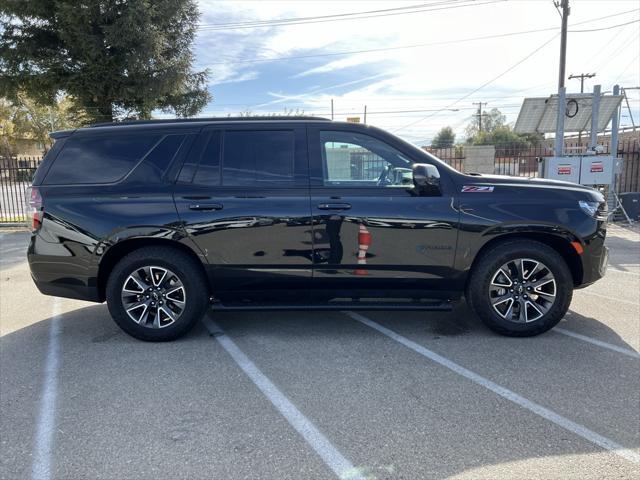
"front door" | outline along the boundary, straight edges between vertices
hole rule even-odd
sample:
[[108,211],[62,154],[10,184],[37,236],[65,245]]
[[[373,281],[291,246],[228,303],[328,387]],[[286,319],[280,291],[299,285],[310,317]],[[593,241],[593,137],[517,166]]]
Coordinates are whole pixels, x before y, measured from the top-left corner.
[[312,173],[311,204],[313,217],[314,267],[313,289],[316,302],[366,302],[412,303],[451,298],[455,289],[448,281],[452,278],[457,235],[458,213],[453,209],[452,190],[445,185],[443,194],[438,196],[419,196],[413,186],[412,173],[413,154],[376,137],[343,127],[309,128],[309,149]]
[[[209,263],[208,274],[213,287],[213,296],[225,303],[251,306],[277,298],[287,303],[307,303],[312,261],[311,219],[308,186],[308,166],[305,129],[298,126],[282,124],[260,127],[245,125],[206,128],[195,141],[188,159],[184,162],[174,193],[176,205],[182,223]],[[284,298],[283,293],[290,293],[290,299]]]

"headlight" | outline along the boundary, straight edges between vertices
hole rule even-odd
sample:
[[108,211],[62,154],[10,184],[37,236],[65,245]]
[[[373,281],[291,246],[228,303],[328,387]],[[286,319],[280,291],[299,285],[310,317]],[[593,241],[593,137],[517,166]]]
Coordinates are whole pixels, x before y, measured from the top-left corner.
[[584,201],[582,200],[578,202],[580,207],[588,216],[602,220],[605,220],[607,217],[607,206],[606,202],[590,201]]

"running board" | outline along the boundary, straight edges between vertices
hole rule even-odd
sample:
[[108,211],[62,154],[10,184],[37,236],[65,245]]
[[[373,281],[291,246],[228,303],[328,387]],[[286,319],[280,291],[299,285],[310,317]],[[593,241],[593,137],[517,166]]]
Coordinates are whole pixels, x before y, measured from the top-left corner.
[[211,304],[211,309],[217,311],[275,311],[279,310],[298,311],[310,310],[327,311],[354,310],[393,310],[416,311],[451,311],[454,305],[450,302],[434,302],[412,303],[407,304],[397,303],[371,304],[371,303],[311,304],[276,305],[270,304],[226,304],[219,302]]

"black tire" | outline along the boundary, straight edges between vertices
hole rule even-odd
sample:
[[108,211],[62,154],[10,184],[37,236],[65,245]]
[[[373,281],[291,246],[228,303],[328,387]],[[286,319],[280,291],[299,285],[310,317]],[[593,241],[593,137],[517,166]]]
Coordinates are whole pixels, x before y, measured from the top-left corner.
[[[201,265],[187,254],[175,248],[160,246],[142,247],[130,253],[121,259],[115,266],[108,279],[106,287],[106,299],[110,313],[115,322],[128,334],[140,340],[158,342],[175,340],[188,332],[198,320],[202,319],[208,305],[209,292],[208,284]],[[178,317],[171,323],[161,328],[154,328],[137,323],[127,312],[123,303],[123,290],[125,283],[133,273],[150,266],[165,268],[175,274],[174,278],[178,278],[184,288],[183,293],[184,306]]]
[[[525,240],[512,240],[497,244],[482,254],[470,273],[466,295],[466,299],[471,308],[488,328],[502,335],[516,337],[535,336],[551,329],[563,318],[567,311],[571,302],[573,291],[573,279],[570,271],[565,261],[554,249],[540,242]],[[553,276],[555,281],[555,299],[544,314],[535,320],[521,323],[503,317],[493,307],[490,296],[490,290],[496,274],[504,265],[517,259],[529,259],[540,262],[544,265]],[[520,300],[511,300],[511,305],[524,301]],[[507,287],[505,296],[510,295]],[[516,309],[521,310],[519,305]]]

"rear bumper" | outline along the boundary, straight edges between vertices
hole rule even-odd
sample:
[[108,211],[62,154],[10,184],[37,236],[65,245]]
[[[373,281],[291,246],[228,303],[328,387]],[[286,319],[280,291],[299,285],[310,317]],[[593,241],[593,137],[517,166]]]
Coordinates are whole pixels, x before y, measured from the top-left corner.
[[27,255],[28,263],[33,281],[40,292],[47,295],[97,302],[101,302],[97,286],[97,278],[87,259],[74,254],[62,245],[45,242],[37,234],[32,236]]
[[39,291],[43,294],[52,296],[76,299],[101,303],[102,301],[99,297],[97,288],[91,287],[79,284],[77,279],[69,279],[65,283],[64,278],[54,282],[48,281],[41,281],[36,278],[32,271],[32,277],[35,284]]

